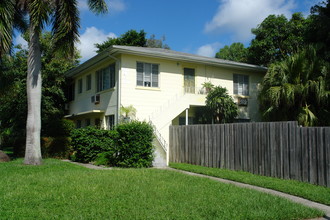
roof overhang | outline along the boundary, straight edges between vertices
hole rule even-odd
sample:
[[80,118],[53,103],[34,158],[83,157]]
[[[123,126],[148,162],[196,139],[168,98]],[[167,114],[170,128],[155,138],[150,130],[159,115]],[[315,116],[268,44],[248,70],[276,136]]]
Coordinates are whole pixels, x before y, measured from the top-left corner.
[[93,115],[97,115],[105,113],[105,111],[103,110],[92,110],[90,111],[80,112],[75,114],[67,115],[64,116],[64,118],[72,118],[82,116]]
[[214,66],[243,70],[255,71],[256,72],[265,73],[268,69],[265,67],[250,64],[242,63],[215,58],[211,58],[169,50],[157,48],[134,47],[128,46],[120,46],[114,45],[83,63],[77,67],[70,70],[66,73],[66,77],[70,78],[75,76],[82,72],[91,68],[98,63],[108,60],[112,59],[117,60],[117,56],[121,54],[128,54],[162,59],[173,60],[178,62],[182,62],[195,63]]

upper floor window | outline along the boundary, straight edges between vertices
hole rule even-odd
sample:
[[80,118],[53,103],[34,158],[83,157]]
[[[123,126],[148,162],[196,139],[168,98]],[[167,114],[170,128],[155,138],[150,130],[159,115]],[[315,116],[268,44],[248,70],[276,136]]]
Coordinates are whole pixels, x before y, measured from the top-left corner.
[[97,91],[97,92],[112,88],[115,86],[115,64],[113,64],[109,66],[96,72]]
[[233,76],[234,88],[234,94],[240,95],[244,95],[248,96],[249,94],[249,76],[247,75],[234,74]]
[[78,82],[78,93],[82,93],[83,87],[83,83],[82,79],[79,79]]
[[90,73],[88,76],[87,74],[86,81],[86,91],[90,90],[91,88],[92,82],[92,78]]
[[75,97],[75,85],[76,84],[72,83],[68,85],[66,92],[66,97],[68,102],[73,101]]
[[159,65],[157,64],[153,64],[147,63],[137,62],[137,86],[152,87],[159,87]]

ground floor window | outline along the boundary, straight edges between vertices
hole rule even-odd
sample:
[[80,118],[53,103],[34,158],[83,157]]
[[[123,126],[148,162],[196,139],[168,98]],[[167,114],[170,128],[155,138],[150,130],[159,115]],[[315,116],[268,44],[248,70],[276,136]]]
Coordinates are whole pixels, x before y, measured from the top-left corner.
[[99,118],[95,118],[94,122],[95,126],[95,127],[100,128],[101,122],[101,121]]
[[108,115],[110,116],[106,116],[106,125],[108,130],[114,129],[113,128],[115,124],[115,119],[114,115]]
[[85,118],[85,126],[87,127],[91,125],[91,121],[88,117],[86,120]]
[[76,128],[81,128],[82,126],[82,121],[81,120],[77,120],[76,123]]

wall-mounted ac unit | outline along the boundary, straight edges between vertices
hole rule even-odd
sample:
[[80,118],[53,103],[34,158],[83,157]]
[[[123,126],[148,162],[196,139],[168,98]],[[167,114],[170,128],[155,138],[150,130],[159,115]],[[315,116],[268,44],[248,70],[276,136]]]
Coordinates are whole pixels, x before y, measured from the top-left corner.
[[91,97],[91,102],[95,104],[99,104],[100,102],[100,94],[97,94]]
[[248,106],[248,99],[246,98],[238,98],[238,103],[236,103],[240,106]]

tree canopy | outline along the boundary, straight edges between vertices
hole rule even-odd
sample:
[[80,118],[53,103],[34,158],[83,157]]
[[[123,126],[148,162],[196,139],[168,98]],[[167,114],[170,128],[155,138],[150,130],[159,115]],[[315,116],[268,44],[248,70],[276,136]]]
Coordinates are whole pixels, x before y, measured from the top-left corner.
[[169,49],[168,45],[163,43],[165,40],[165,36],[160,39],[156,39],[154,34],[152,34],[148,40],[146,37],[147,33],[143,30],[140,30],[140,33],[135,30],[128,30],[128,31],[121,35],[120,37],[116,38],[109,38],[104,42],[99,44],[95,44],[95,46],[98,50],[97,49],[97,53],[99,53],[103,51],[113,45],[133,46],[144,47],[160,48]]
[[[40,142],[41,120],[41,95],[42,85],[40,35],[46,26],[52,28],[52,42],[54,52],[60,53],[68,57],[74,54],[74,43],[78,40],[79,34],[79,18],[78,1],[74,0],[38,0],[34,1],[24,0],[12,0],[8,1],[1,1],[0,6],[0,55],[10,52],[12,44],[12,37],[16,28],[23,32],[27,31],[29,47],[27,61],[27,76],[26,80],[27,102],[28,111],[27,112],[26,135],[26,147],[24,163],[32,165],[40,165],[42,161]],[[88,7],[95,13],[103,13],[107,11],[105,0],[88,0]]]
[[325,62],[317,56],[315,47],[310,46],[287,58],[271,65],[261,85],[261,90],[259,94],[259,98],[262,112],[265,119],[269,121],[298,121],[302,126],[330,125],[330,67],[329,63]]
[[254,64],[260,65],[267,66],[273,62],[280,61],[291,55],[295,53],[305,45],[304,39],[307,26],[307,22],[301,13],[294,13],[289,21],[284,15],[275,16],[277,15],[270,15],[256,28],[252,29],[252,33],[256,36],[251,42],[251,44],[248,50],[248,62]]
[[248,52],[247,48],[245,48],[243,44],[239,42],[235,42],[237,43],[234,43],[229,46],[227,46],[227,45],[220,49],[219,52],[216,53],[215,57],[217,58],[234,61],[241,62],[247,62],[247,56]]
[[[26,81],[27,61],[28,51],[20,46],[17,47],[12,55],[3,57],[0,67],[0,104],[0,136],[5,141],[1,144],[14,147],[15,154],[19,155],[24,147],[26,121],[21,119],[26,118],[27,112]],[[68,70],[78,65],[78,52],[71,58],[67,58],[61,55],[52,53],[51,32],[46,32],[41,35],[40,41],[41,43],[43,80],[42,91],[42,99],[41,104],[43,111],[41,112],[42,136],[52,136],[61,131],[54,131],[51,127],[64,116],[64,107],[65,101],[64,91],[66,83],[64,73]]]

